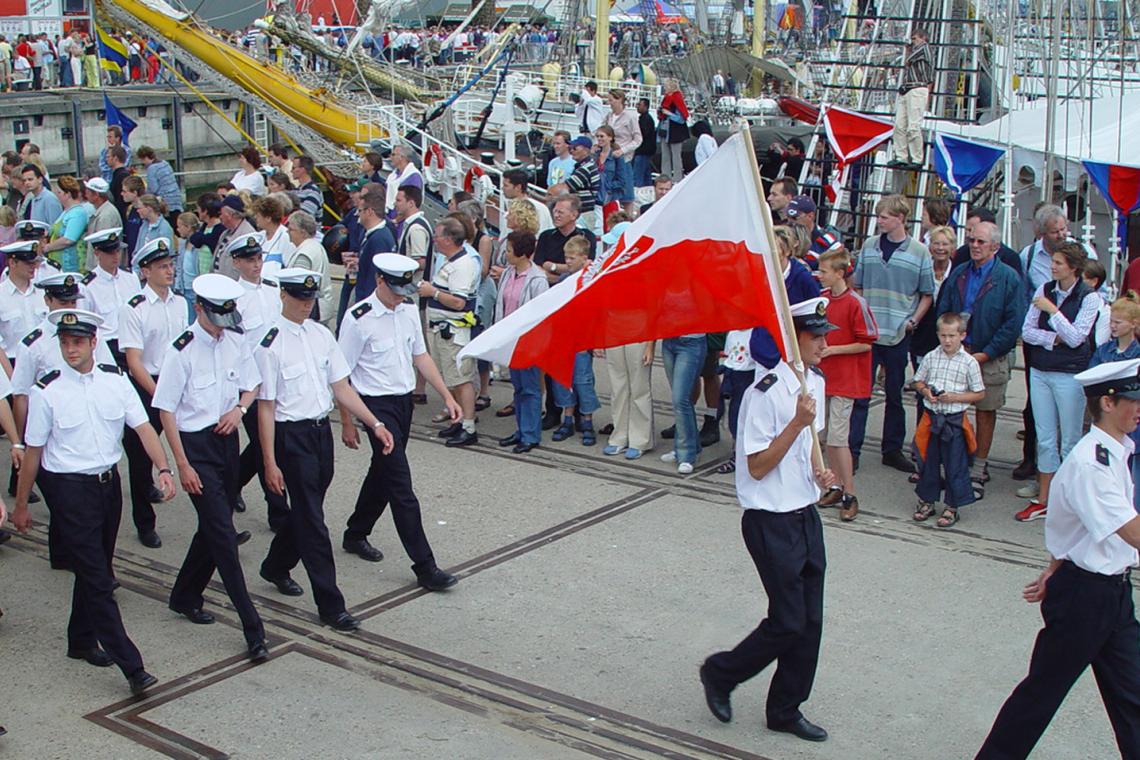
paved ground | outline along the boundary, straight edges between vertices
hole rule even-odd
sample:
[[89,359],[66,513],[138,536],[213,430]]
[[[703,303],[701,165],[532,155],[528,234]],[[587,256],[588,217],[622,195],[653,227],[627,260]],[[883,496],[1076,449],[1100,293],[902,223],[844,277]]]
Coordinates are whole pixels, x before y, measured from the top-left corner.
[[[480,447],[458,452],[444,449],[427,421],[434,407],[420,407],[411,454],[428,533],[441,564],[461,576],[461,584],[445,595],[420,592],[387,516],[372,539],[388,556],[376,566],[340,552],[339,537],[366,465],[366,454],[338,449],[337,476],[326,502],[342,588],[353,612],[365,620],[362,632],[343,636],[319,625],[310,596],[287,599],[256,577],[271,536],[256,486],[244,491],[251,509],[236,521],[255,536],[241,551],[248,581],[271,634],[273,657],[258,667],[246,663],[238,622],[219,583],[206,592],[218,625],[195,627],[166,609],[166,597],[193,530],[193,511],[184,495],[160,509],[161,550],[138,545],[127,517],[121,533],[116,568],[123,587],[117,595],[128,628],[161,683],[141,700],[130,699],[120,675],[63,658],[71,576],[48,569],[43,527],[0,548],[0,669],[6,676],[0,757],[25,758],[512,758],[635,757],[844,758],[971,758],[1007,693],[1024,673],[1040,617],[1018,594],[1043,565],[1042,523],[1017,524],[1010,468],[1017,459],[1019,415],[1001,414],[990,493],[950,532],[911,522],[914,494],[902,475],[879,465],[872,439],[857,478],[864,511],[856,522],[842,525],[833,512],[824,515],[829,561],[823,651],[815,690],[804,712],[831,732],[831,741],[815,746],[764,729],[763,707],[770,670],[734,692],[735,722],[719,725],[706,710],[695,671],[706,654],[739,641],[764,615],[765,597],[742,543],[730,477],[712,472],[731,450],[727,440],[705,453],[695,474],[682,479],[652,454],[636,464],[612,460],[571,440],[516,457],[493,445],[512,426],[484,411]],[[1090,674],[1069,696],[1035,758],[1113,758],[1116,746]],[[656,368],[655,398],[668,399],[662,371]],[[495,409],[507,401],[509,386],[495,385]],[[669,424],[667,404],[658,402],[659,425]],[[879,432],[877,400],[868,432]],[[1021,398],[1011,392],[1010,409],[1020,409]]]

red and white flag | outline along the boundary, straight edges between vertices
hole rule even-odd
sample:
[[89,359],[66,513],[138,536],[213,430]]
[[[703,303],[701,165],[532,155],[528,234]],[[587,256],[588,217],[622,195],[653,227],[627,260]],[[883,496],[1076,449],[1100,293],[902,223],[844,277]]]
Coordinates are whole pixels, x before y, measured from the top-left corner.
[[731,136],[717,152],[628,227],[613,248],[582,271],[529,302],[481,334],[460,351],[459,358],[478,358],[517,368],[538,366],[563,384],[570,385],[575,353],[688,334],[765,327],[776,339],[786,359],[790,345],[779,315],[784,283],[777,257],[771,248],[763,199],[758,193],[752,167],[756,159],[741,134]]
[[832,182],[824,189],[829,201],[835,202],[839,192],[847,180],[851,163],[871,151],[891,137],[894,128],[892,122],[832,105],[824,105],[821,109],[820,118],[823,120],[830,148],[837,159],[837,165]]

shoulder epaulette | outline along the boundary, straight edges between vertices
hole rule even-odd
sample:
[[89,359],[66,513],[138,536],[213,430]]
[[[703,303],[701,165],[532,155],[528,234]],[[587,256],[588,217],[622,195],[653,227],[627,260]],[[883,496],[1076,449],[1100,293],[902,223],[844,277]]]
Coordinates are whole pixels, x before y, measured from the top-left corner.
[[825,376],[822,370],[817,366],[812,365],[808,368],[816,374],[821,377]]
[[40,328],[36,328],[23,338],[22,343],[26,346],[30,346],[40,338],[42,334],[42,330]]
[[279,287],[278,282],[275,280],[264,278],[262,278],[262,283],[271,287]]
[[80,281],[86,285],[94,281],[97,275],[96,271],[92,270]]
[[128,267],[124,266],[120,266],[119,269],[121,271],[130,273],[131,271],[132,270]]
[[115,364],[102,363],[98,365],[99,369],[104,372],[121,375],[123,374],[121,368]]
[[49,384],[60,376],[60,371],[56,369],[45,374],[36,382],[36,386],[42,389],[47,387]]
[[261,341],[260,345],[267,348],[272,345],[279,332],[279,327],[272,327],[265,335]]
[[1109,458],[1109,452],[1107,448],[1101,444],[1098,443],[1095,448],[1095,454],[1096,460],[1099,464],[1107,466],[1110,463]]
[[762,378],[761,380],[757,382],[754,388],[762,392],[766,392],[769,389],[776,383],[778,378],[775,373],[769,373]]
[[43,259],[43,263],[57,270],[62,270],[61,264],[49,258]]
[[183,350],[194,338],[192,331],[186,329],[173,343],[173,347],[179,351]]
[[140,304],[146,300],[145,294],[139,293],[134,296],[128,300],[128,305],[132,307],[136,307]]
[[358,320],[371,311],[372,307],[370,303],[366,302],[362,302],[352,310],[352,316]]

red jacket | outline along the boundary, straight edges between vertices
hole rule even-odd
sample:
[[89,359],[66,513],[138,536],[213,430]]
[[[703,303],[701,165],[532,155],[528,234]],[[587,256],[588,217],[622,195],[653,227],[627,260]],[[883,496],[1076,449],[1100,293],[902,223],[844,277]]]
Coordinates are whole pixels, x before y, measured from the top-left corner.
[[668,114],[672,112],[678,112],[687,121],[689,117],[689,113],[682,94],[679,90],[666,95],[663,99],[660,105],[658,115],[659,119],[667,118]]

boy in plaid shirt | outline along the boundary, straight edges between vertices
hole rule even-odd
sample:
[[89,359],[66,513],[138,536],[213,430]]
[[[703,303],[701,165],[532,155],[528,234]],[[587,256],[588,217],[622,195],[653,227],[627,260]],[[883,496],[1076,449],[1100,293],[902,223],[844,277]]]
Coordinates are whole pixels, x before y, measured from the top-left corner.
[[943,490],[940,470],[944,470],[945,496],[946,507],[937,521],[937,528],[948,528],[957,523],[959,508],[975,501],[969,470],[969,457],[973,450],[974,436],[965,412],[971,405],[984,398],[985,388],[979,363],[962,346],[966,331],[965,319],[957,313],[947,312],[939,317],[936,324],[940,346],[924,356],[914,377],[914,389],[924,397],[927,413],[920,417],[915,439],[920,455],[919,481],[916,490],[919,500],[914,516],[914,521],[925,521],[936,513],[934,506]]

